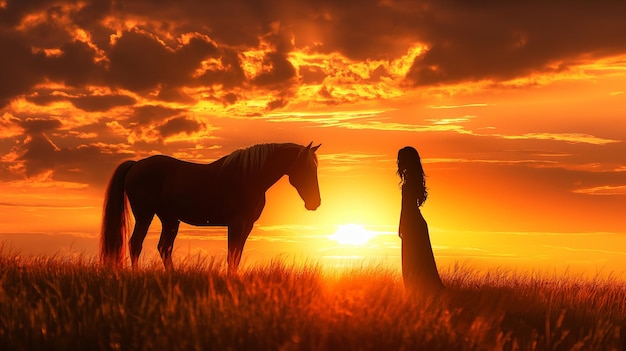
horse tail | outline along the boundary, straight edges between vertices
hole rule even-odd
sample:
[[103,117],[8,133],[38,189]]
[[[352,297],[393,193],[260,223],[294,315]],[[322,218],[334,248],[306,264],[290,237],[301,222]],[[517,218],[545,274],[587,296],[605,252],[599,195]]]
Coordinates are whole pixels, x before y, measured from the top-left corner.
[[123,262],[124,254],[124,243],[128,226],[129,227],[130,221],[125,190],[125,178],[128,171],[137,161],[125,161],[118,166],[114,172],[109,182],[105,195],[103,210],[103,216],[101,230],[100,255],[102,263],[112,264],[120,266]]

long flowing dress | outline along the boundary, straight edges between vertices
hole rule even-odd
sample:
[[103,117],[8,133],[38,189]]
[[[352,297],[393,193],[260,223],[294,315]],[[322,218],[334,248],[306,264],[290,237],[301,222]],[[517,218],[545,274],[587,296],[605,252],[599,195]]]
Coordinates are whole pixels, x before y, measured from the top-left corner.
[[411,185],[405,183],[402,187],[402,203],[399,230],[402,238],[402,270],[404,283],[407,290],[411,292],[422,292],[429,293],[436,292],[443,288],[443,284],[438,273],[430,241],[427,223],[422,215],[417,202],[417,196],[418,192],[410,189]]

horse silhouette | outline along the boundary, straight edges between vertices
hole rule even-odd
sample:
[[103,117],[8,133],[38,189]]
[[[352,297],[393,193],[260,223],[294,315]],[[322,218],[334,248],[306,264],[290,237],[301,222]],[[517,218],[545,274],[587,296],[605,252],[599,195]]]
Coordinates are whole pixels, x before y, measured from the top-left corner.
[[124,256],[124,243],[130,223],[129,203],[135,220],[135,224],[129,243],[132,267],[137,268],[143,242],[155,214],[160,219],[162,226],[158,249],[165,268],[171,270],[173,245],[181,221],[194,226],[228,226],[228,266],[230,271],[236,270],[240,262],[244,245],[255,221],[260,217],[266,201],[265,192],[284,175],[288,175],[290,183],[298,192],[308,210],[316,210],[321,202],[317,173],[317,158],[315,153],[320,146],[304,146],[291,143],[261,144],[238,150],[209,164],[197,164],[162,155],[156,155],[137,161],[125,161],[118,166],[112,176],[105,194],[101,235],[100,253],[102,261],[108,264],[122,265]]

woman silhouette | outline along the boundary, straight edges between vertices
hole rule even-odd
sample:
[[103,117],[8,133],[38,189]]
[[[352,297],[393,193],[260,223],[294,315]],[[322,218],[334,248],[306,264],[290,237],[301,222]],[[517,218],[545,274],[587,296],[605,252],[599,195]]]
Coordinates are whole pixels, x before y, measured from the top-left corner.
[[397,172],[401,180],[402,188],[402,202],[399,229],[399,235],[402,240],[402,266],[403,278],[406,289],[412,292],[420,291],[427,292],[435,292],[443,288],[443,284],[438,273],[429,237],[427,224],[419,208],[425,201],[428,194],[425,182],[425,176],[419,154],[415,148],[408,146],[399,150],[397,160],[398,168]]

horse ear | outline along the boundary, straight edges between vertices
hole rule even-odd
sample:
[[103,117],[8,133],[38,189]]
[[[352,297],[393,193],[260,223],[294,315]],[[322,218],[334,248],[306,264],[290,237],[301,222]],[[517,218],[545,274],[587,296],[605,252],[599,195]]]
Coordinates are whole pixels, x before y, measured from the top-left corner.
[[312,145],[312,142],[310,142],[306,147],[306,149],[310,149]]
[[320,144],[311,148],[312,151],[315,152],[318,150],[321,145],[321,142]]

